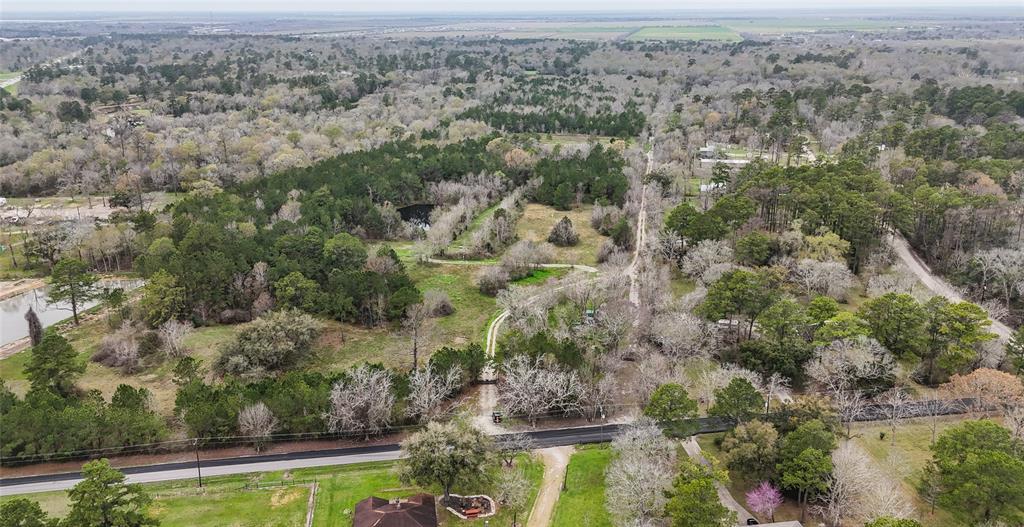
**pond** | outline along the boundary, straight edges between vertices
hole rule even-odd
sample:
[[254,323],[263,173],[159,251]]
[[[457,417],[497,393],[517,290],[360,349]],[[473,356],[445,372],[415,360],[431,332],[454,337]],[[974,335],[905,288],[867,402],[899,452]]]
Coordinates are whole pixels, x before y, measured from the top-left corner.
[[403,220],[425,229],[429,229],[430,225],[430,215],[436,206],[432,204],[414,204],[397,209]]
[[[47,291],[49,287],[42,287],[0,300],[0,347],[28,336],[28,325],[24,318],[25,314],[30,307],[36,312],[43,326],[47,327],[72,317],[69,302],[60,302],[53,304],[48,303]],[[117,279],[100,282],[102,288],[121,288],[129,291],[139,287],[145,282],[140,279]],[[99,304],[101,300],[93,300],[80,307],[80,312]]]

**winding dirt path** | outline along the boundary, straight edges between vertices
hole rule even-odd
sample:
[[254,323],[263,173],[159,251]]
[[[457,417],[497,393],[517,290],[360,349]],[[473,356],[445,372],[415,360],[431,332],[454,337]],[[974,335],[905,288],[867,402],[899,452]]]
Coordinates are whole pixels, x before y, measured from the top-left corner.
[[545,465],[541,486],[525,527],[547,527],[551,523],[555,506],[557,504],[564,481],[565,474],[569,459],[574,449],[572,446],[565,446],[542,449],[537,451]]
[[[932,273],[930,269],[913,251],[906,239],[899,233],[893,232],[886,239],[900,259],[919,280],[923,285],[936,294],[947,297],[951,302],[961,302],[965,300],[961,294],[951,285],[940,277]],[[1012,335],[1013,330],[1003,323],[994,318],[990,312],[989,316],[992,320],[991,331],[996,334],[1003,343],[1008,342]]]
[[[485,432],[491,434],[503,433],[502,428],[493,422],[492,415],[497,405],[498,396],[496,384],[496,373],[492,364],[488,364],[481,373],[480,378],[483,382],[478,393],[478,411],[473,421],[476,426]],[[485,352],[488,358],[493,359],[496,352],[496,343],[501,327],[509,316],[509,312],[503,310],[492,320],[487,330]],[[543,268],[576,269],[593,274],[600,273],[596,267],[585,265],[566,263],[550,263],[539,265]],[[494,265],[493,262],[470,260],[450,260],[429,258],[425,260],[430,263],[446,265]],[[547,292],[556,292],[568,286],[561,286]]]
[[[754,517],[734,498],[726,487],[721,482],[715,482],[715,486],[722,504],[737,514],[738,525],[745,525],[747,520]],[[684,449],[690,458],[699,463],[706,466],[711,465],[703,455],[701,448],[694,437],[691,437],[683,442]]]

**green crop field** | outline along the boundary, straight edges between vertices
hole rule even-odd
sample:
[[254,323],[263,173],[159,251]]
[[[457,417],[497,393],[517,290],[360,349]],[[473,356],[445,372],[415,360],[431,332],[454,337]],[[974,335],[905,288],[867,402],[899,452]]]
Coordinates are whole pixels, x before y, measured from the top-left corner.
[[845,18],[824,18],[820,19],[806,18],[763,18],[761,19],[734,19],[716,20],[719,24],[737,32],[744,32],[770,34],[797,32],[832,31],[857,31],[890,28],[902,25],[892,21]]
[[729,28],[717,25],[702,25],[700,26],[679,26],[645,27],[630,35],[627,39],[636,41],[645,40],[709,40],[738,42],[742,40],[739,34]]

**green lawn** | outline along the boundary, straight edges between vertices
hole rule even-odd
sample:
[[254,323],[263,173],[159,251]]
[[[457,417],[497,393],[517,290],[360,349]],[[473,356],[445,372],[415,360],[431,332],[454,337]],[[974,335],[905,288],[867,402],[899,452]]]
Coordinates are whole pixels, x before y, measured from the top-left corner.
[[630,35],[627,39],[636,41],[643,40],[709,40],[738,42],[742,40],[739,34],[729,28],[717,25],[700,25],[698,26],[670,26],[646,27]]
[[306,516],[310,488],[306,486],[285,486],[273,489],[231,491],[220,493],[200,493],[186,492],[176,496],[162,496],[156,499],[150,508],[151,513],[159,519],[161,527],[221,526],[254,527],[269,527],[302,525]]
[[[149,484],[145,487],[154,499],[149,512],[159,519],[162,527],[256,527],[301,526],[306,516],[310,484],[315,480],[318,485],[313,526],[351,526],[354,507],[357,502],[372,495],[384,498],[405,497],[424,491],[439,493],[438,489],[424,489],[403,485],[399,480],[393,462],[373,462],[349,465],[303,469],[287,472],[273,472],[206,478],[203,490],[197,489],[193,480]],[[527,507],[528,511],[536,497],[543,474],[543,464],[531,455],[520,455],[515,466],[524,471],[532,487]],[[65,492],[48,492],[23,496],[37,501],[50,515],[63,516],[68,512],[68,500]],[[499,509],[499,513],[489,519],[489,526],[510,527],[512,515]],[[439,509],[441,524],[450,526],[459,523],[449,514]],[[485,492],[493,495],[495,488],[457,489],[467,493]],[[0,498],[0,503],[14,498],[6,496]],[[246,483],[259,484],[245,489]],[[507,469],[495,466],[492,471]]]
[[[855,425],[852,429],[856,441],[878,462],[878,466],[895,478],[903,481],[907,494],[915,498],[915,504],[919,511],[926,511],[919,519],[925,527],[935,527],[960,525],[945,511],[939,508],[934,516],[926,513],[931,508],[920,500],[915,488],[920,479],[924,465],[931,459],[930,445],[932,437],[930,420],[924,419],[909,421],[897,429],[894,445],[892,444],[891,431],[885,424],[875,423]],[[962,423],[963,417],[940,418],[937,428],[937,436],[941,435],[944,430]],[[884,440],[879,438],[880,431],[887,434]],[[891,463],[890,459],[899,460],[896,464]]]
[[696,289],[696,284],[693,280],[686,276],[679,270],[677,266],[672,266],[670,286],[674,298],[678,299],[692,292]]
[[557,279],[562,277],[569,273],[570,269],[566,268],[541,268],[533,271],[530,274],[523,278],[513,281],[514,284],[521,285],[542,285],[552,278]]
[[605,471],[611,460],[612,452],[608,445],[588,446],[581,447],[571,456],[567,471],[566,488],[562,491],[554,512],[552,527],[611,527],[612,522],[605,506]]
[[27,278],[36,278],[46,276],[46,271],[44,266],[40,265],[29,266],[24,253],[24,234],[10,234],[10,240],[14,247],[14,259],[11,258],[11,252],[8,246],[7,235],[0,237],[0,280],[17,280]]

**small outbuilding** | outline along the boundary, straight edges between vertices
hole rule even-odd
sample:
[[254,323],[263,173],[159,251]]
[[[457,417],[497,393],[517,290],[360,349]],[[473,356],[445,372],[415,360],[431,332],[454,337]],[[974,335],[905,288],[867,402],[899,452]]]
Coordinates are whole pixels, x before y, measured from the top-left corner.
[[436,527],[438,523],[434,496],[423,493],[404,499],[389,500],[377,497],[370,497],[356,503],[353,521],[353,527]]

